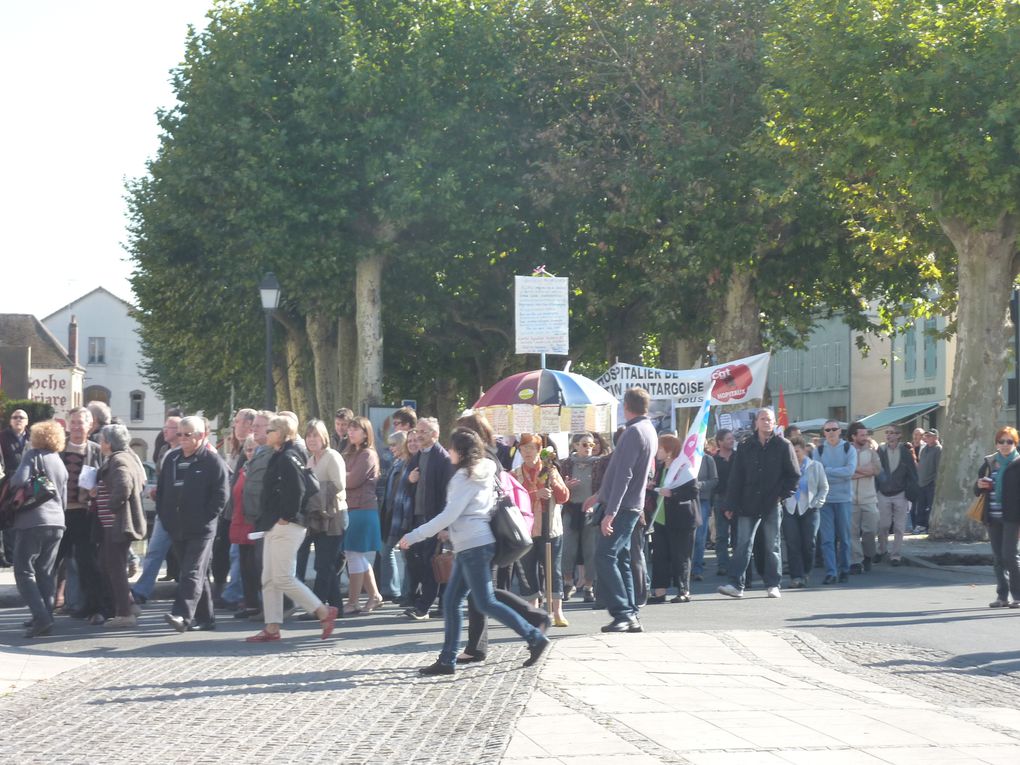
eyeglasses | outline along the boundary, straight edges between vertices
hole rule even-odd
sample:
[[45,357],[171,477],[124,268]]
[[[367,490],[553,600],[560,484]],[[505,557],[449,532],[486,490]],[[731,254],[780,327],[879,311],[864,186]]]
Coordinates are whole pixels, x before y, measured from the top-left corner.
[[580,441],[579,446],[584,447],[594,447],[594,442],[581,442]]
[[842,429],[837,427],[834,427],[830,428],[824,428],[824,432],[838,432]]
[[27,420],[27,417],[22,415],[14,415],[10,418],[12,419],[21,420]]
[[1003,445],[1013,445],[1016,443],[1011,439],[999,439],[996,444]]
[[178,434],[180,438],[191,438],[201,434],[195,432],[179,432]]

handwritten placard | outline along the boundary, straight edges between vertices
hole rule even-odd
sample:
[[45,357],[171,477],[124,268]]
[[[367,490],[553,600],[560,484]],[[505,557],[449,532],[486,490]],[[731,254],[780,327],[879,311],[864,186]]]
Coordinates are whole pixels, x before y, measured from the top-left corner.
[[569,355],[569,325],[568,310],[569,304],[568,279],[563,277],[537,277],[515,276],[515,310],[516,354],[543,353],[561,355]]
[[514,432],[510,423],[510,413],[507,406],[494,406],[485,408],[484,412],[494,431],[498,435],[508,435]]
[[513,432],[517,433],[536,432],[535,427],[535,407],[530,404],[516,404],[512,406],[512,420]]
[[543,433],[556,433],[561,431],[560,422],[560,409],[558,405],[546,405],[539,408],[538,428],[538,432]]
[[588,431],[588,419],[587,415],[588,411],[588,407],[574,407],[569,410],[570,414],[569,432],[574,433],[582,433]]

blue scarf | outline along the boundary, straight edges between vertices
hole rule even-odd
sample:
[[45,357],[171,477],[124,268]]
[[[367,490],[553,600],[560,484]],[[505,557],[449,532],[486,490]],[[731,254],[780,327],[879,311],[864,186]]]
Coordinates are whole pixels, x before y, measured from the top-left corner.
[[1006,467],[1019,457],[1020,453],[1014,448],[1010,454],[1004,457],[1001,453],[996,452],[995,457],[996,468],[991,475],[994,481],[994,489],[990,501],[991,507],[997,509],[1001,508],[1001,498],[1003,477]]

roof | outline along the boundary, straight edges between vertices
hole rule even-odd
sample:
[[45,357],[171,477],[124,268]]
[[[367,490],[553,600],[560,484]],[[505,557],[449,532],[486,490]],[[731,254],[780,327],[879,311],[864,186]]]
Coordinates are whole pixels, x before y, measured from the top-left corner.
[[97,293],[104,293],[122,304],[130,311],[134,310],[134,306],[125,300],[114,294],[105,288],[100,286],[74,300],[70,303],[58,309],[45,317],[42,321],[46,321],[61,312],[72,308],[89,297]]
[[61,343],[56,338],[36,317],[30,314],[0,314],[0,344],[11,346],[31,346],[31,367],[36,368],[71,368],[76,366]]

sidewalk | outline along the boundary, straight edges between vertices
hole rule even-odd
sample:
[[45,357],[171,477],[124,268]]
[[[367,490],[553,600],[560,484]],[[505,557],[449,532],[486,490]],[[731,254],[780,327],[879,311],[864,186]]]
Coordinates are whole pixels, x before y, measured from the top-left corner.
[[909,565],[973,574],[978,573],[989,576],[995,576],[992,567],[992,553],[988,542],[944,542],[930,540],[928,534],[905,536],[902,553],[903,561]]
[[736,631],[602,635],[559,640],[540,674],[538,686],[518,724],[501,765],[651,765],[656,763],[804,765],[858,763],[877,765],[992,763],[1020,763],[1020,715],[1012,693],[986,705],[949,693],[910,694],[889,681],[892,676],[861,668],[839,657],[818,639],[796,632]]

